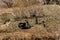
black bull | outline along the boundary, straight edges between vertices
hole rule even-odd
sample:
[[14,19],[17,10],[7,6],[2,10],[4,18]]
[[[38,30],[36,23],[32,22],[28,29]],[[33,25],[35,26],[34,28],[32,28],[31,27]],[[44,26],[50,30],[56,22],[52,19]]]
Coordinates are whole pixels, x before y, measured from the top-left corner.
[[54,3],[59,4],[59,2],[60,0],[43,0],[44,4],[50,4],[50,2],[53,3],[51,2],[56,2]]

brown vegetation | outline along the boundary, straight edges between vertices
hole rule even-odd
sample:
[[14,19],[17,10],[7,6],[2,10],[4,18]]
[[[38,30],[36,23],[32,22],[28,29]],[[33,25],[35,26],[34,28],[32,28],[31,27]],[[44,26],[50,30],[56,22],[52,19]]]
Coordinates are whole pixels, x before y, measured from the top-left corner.
[[[60,39],[60,33],[59,35],[60,31],[60,6],[58,5],[43,5],[41,4],[41,0],[40,1],[38,0],[0,0],[0,3],[2,2],[2,4],[0,4],[0,35],[0,40],[56,40]],[[18,26],[20,22],[21,23],[24,24],[22,23],[28,24],[26,23],[30,24],[25,26],[30,27],[29,29],[22,29]],[[27,21],[28,22],[25,21],[26,19]],[[24,25],[23,27],[25,27]]]

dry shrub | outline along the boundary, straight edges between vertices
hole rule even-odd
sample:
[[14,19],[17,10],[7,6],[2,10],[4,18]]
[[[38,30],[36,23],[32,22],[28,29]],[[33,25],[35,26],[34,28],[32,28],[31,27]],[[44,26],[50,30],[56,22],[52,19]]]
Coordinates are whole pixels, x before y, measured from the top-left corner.
[[32,31],[32,33],[28,32],[13,32],[15,33],[11,32],[13,33],[0,33],[0,39],[3,40],[39,40],[37,39],[41,40],[44,39],[42,40],[46,39],[50,40],[51,37],[52,40],[55,39],[53,34],[52,33],[40,32],[33,33]]
[[30,40],[32,35],[30,33],[22,32],[17,32],[13,33],[7,33],[5,34],[3,33],[4,36],[1,35],[1,39],[5,39],[16,40],[22,40],[20,39],[24,40],[27,39],[25,40]]
[[[47,27],[50,27],[53,30],[53,28],[56,28],[57,27],[58,31],[60,27],[59,26],[60,26],[59,24],[60,24],[59,22],[59,18],[60,18],[59,14],[60,15],[60,9],[59,8],[60,8],[60,6],[57,5],[38,5],[36,6],[36,5],[25,8],[13,8],[13,9],[12,8],[9,8],[9,9],[1,9],[1,11],[0,11],[2,14],[3,12],[11,12],[16,15],[15,17],[19,16],[18,17],[21,17],[22,15],[21,14],[26,14],[27,17],[30,17],[30,15],[36,14],[37,16],[43,16],[41,18],[42,18],[47,21],[46,22],[48,26]],[[23,15],[24,17],[25,15]],[[30,23],[32,23],[30,22]],[[53,26],[55,26],[53,27]],[[45,16],[44,15],[45,15]],[[58,20],[58,21],[57,21]],[[58,26],[58,27],[57,26]],[[49,30],[50,30],[50,29]],[[56,30],[55,31],[56,31]]]
[[13,0],[3,0],[1,1],[7,5],[7,8],[11,8],[13,4],[12,1]]
[[17,7],[27,7],[33,5],[39,4],[41,2],[37,0],[0,0],[0,8],[6,8]]
[[12,7],[12,0],[0,0],[0,8],[8,8]]
[[8,8],[6,4],[0,1],[0,8]]
[[15,16],[11,13],[2,13],[0,16],[0,23],[7,24],[5,23],[11,21],[14,17]]
[[13,4],[13,7],[27,7],[33,5],[35,5],[41,2],[38,1],[36,0],[12,0]]
[[13,31],[13,27],[10,26],[10,23],[12,22],[7,22],[6,24],[0,25],[0,33],[8,32],[12,32]]

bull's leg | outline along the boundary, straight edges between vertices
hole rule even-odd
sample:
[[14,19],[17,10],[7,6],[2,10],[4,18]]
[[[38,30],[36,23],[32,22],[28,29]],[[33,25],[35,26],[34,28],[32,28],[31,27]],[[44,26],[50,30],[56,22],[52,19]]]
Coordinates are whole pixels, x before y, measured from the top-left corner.
[[49,4],[50,2],[50,0],[43,0],[44,4]]
[[49,4],[50,2],[50,0],[46,0],[46,4]]
[[47,1],[43,0],[45,6],[46,3],[46,2]]
[[58,3],[59,5],[59,1],[57,0],[55,0],[57,5]]

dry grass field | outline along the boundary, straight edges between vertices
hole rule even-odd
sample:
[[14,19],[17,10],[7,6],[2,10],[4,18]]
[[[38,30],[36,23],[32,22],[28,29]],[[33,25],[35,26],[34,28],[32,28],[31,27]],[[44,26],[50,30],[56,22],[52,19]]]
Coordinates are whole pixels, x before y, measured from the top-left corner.
[[42,4],[45,3],[41,0],[0,0],[0,40],[60,40],[60,5],[52,4],[46,5]]

